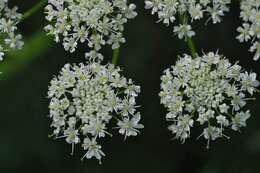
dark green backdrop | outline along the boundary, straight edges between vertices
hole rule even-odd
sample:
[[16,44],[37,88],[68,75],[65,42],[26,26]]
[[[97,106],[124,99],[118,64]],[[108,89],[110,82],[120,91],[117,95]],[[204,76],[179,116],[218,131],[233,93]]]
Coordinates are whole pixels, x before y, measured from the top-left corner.
[[[260,98],[258,93],[257,101],[247,104],[251,110],[252,116],[248,123],[248,127],[243,129],[241,134],[232,132],[227,135],[233,137],[229,140],[221,139],[211,144],[211,148],[207,151],[205,140],[194,140],[199,131],[192,131],[192,137],[184,144],[172,140],[165,121],[165,110],[159,101],[158,97],[160,78],[164,69],[175,63],[177,55],[189,52],[184,42],[173,35],[171,27],[165,27],[160,23],[156,23],[157,18],[150,15],[150,11],[143,10],[144,5],[142,1],[137,2],[139,16],[134,20],[130,21],[126,27],[125,36],[128,42],[122,46],[119,65],[124,70],[124,74],[133,79],[143,87],[138,102],[141,106],[141,111],[145,127],[140,136],[123,141],[123,136],[116,135],[112,138],[107,137],[103,143],[103,150],[107,155],[103,160],[103,164],[99,165],[96,160],[86,160],[81,163],[82,150],[78,147],[74,156],[70,156],[70,146],[62,140],[53,140],[47,137],[51,132],[49,126],[50,122],[47,116],[48,112],[48,102],[46,95],[49,82],[66,62],[79,62],[84,61],[84,46],[80,47],[76,53],[72,54],[65,52],[62,46],[53,42],[49,37],[42,33],[42,28],[46,23],[43,15],[39,12],[19,25],[26,40],[26,45],[24,51],[10,52],[0,66],[0,71],[5,72],[0,77],[0,173],[20,172],[31,173],[47,173],[51,172],[74,173],[141,173],[145,172],[154,173],[260,173]],[[195,40],[198,50],[209,51],[218,51],[228,57],[232,62],[239,61],[248,71],[252,70],[260,74],[259,63],[252,60],[252,55],[248,51],[249,45],[240,43],[234,38],[237,34],[236,29],[240,25],[239,12],[239,1],[234,1],[231,8],[231,12],[227,14],[221,24],[204,26],[205,20],[194,25],[197,34]],[[21,11],[25,11],[34,5],[38,0],[15,1],[9,0],[19,6]],[[108,62],[111,58],[112,51],[106,47],[103,52]]]

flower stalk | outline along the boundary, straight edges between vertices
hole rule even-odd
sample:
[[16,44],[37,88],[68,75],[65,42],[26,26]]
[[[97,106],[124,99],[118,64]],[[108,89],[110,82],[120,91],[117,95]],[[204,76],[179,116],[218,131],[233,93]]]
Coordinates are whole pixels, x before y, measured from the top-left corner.
[[30,17],[37,12],[47,4],[48,0],[42,0],[39,2],[34,6],[30,9],[24,13],[21,19],[21,21],[25,20]]
[[192,38],[190,37],[188,37],[186,41],[191,53],[192,57],[195,58],[197,56],[197,52],[196,47]]
[[112,64],[117,65],[119,59],[120,49],[121,48],[116,48],[118,49],[113,50],[112,63]]
[[[192,38],[190,37],[186,37],[185,39],[185,43],[186,42],[189,49],[193,58],[197,57],[197,52],[195,44]],[[179,15],[180,23],[182,24],[186,24],[188,19],[188,16],[184,14],[183,15],[181,14]]]

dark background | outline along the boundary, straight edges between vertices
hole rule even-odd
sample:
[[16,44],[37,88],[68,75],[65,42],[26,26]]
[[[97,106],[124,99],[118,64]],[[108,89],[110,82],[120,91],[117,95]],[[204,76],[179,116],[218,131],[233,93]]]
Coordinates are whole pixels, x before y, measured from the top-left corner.
[[[195,140],[201,129],[192,130],[191,138],[183,144],[176,140],[171,140],[172,136],[168,130],[165,118],[166,110],[160,104],[158,94],[160,87],[160,77],[164,69],[175,63],[177,55],[189,52],[184,42],[172,34],[173,27],[166,27],[161,23],[156,23],[158,17],[150,15],[150,11],[144,10],[144,5],[142,1],[137,1],[139,16],[127,24],[125,34],[127,41],[121,48],[120,60],[119,65],[124,71],[124,75],[132,79],[143,88],[138,102],[141,106],[142,122],[146,127],[139,136],[123,141],[123,137],[114,133],[113,139],[108,137],[103,140],[102,148],[107,156],[103,158],[103,164],[99,165],[97,160],[85,160],[81,163],[80,158],[84,154],[80,146],[76,147],[76,152],[75,156],[70,156],[71,147],[62,140],[54,140],[47,137],[51,134],[50,123],[48,116],[48,102],[46,98],[49,82],[67,62],[84,62],[84,51],[86,47],[82,46],[73,54],[66,53],[61,45],[54,43],[51,38],[42,33],[42,28],[46,23],[43,15],[40,11],[19,25],[20,29],[26,40],[26,47],[21,51],[11,52],[0,65],[0,69],[3,73],[0,78],[0,173],[22,172],[47,173],[51,172],[74,173],[139,173],[143,172],[158,173],[260,173],[260,151],[260,106],[259,108],[260,98],[258,93],[256,102],[249,102],[248,107],[251,111],[252,116],[248,122],[248,127],[242,129],[242,133],[229,132],[230,140],[220,139],[212,143],[210,149],[206,150],[206,140]],[[222,23],[215,25],[209,24],[205,26],[205,21],[196,22],[193,26],[196,33],[195,42],[199,52],[218,51],[226,56],[233,63],[237,61],[248,71],[252,70],[259,73],[259,62],[253,61],[252,56],[248,51],[249,44],[241,44],[235,39],[237,35],[236,28],[240,25],[239,12],[239,1],[233,1],[230,12],[226,15]],[[32,0],[20,1],[10,1],[19,6],[21,12],[28,10],[39,1]],[[112,50],[105,48],[102,53],[106,56],[105,62],[111,61]]]

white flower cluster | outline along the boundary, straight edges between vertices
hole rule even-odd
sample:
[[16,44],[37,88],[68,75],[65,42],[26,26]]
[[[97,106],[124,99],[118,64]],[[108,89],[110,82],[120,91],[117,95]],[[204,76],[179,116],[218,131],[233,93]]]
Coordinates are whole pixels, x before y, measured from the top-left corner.
[[213,24],[221,22],[221,17],[223,17],[225,12],[229,11],[229,7],[228,6],[231,2],[231,0],[146,0],[145,3],[145,7],[146,9],[150,9],[152,10],[151,14],[155,14],[157,13],[159,19],[159,23],[161,21],[168,26],[170,23],[174,23],[177,17],[178,13],[182,15],[184,14],[189,15],[189,16],[191,20],[186,19],[185,23],[181,25],[177,26],[174,26],[174,28],[173,32],[178,35],[179,39],[183,38],[183,36],[187,37],[191,37],[195,35],[195,32],[190,29],[192,29],[190,25],[189,26],[189,22],[192,23],[193,21],[202,19],[205,15],[209,16],[208,20],[206,21],[212,20]]
[[135,85],[131,79],[128,80],[120,75],[120,69],[111,64],[106,65],[102,65],[98,62],[93,61],[86,65],[82,63],[78,65],[72,65],[66,64],[62,69],[59,76],[53,78],[49,87],[48,96],[51,100],[49,105],[50,111],[49,115],[52,120],[51,126],[54,128],[54,135],[58,138],[65,138],[67,143],[72,144],[72,153],[76,144],[81,144],[82,147],[86,152],[82,159],[86,158],[89,159],[94,157],[100,161],[103,156],[106,156],[101,149],[101,145],[97,144],[98,139],[103,138],[108,135],[112,136],[108,126],[117,123],[116,129],[119,129],[119,133],[125,136],[123,137],[136,136],[143,127],[143,125],[139,123],[141,117],[139,112],[136,112],[136,98],[140,92],[140,87]]
[[13,7],[11,10],[8,6],[8,0],[1,0],[0,3],[0,32],[1,36],[4,41],[3,43],[0,43],[0,61],[2,61],[5,53],[8,49],[8,48],[17,49],[21,49],[23,46],[23,41],[21,41],[22,37],[20,34],[16,34],[17,26],[16,26],[21,18],[22,16],[21,14],[17,12],[18,7]]
[[253,58],[256,62],[260,57],[260,1],[258,0],[243,0],[241,2],[240,9],[241,7],[240,17],[242,18],[243,22],[242,26],[238,27],[237,30],[240,34],[237,37],[237,39],[241,42],[247,42],[251,39],[252,45],[249,50],[251,52],[255,52],[254,58]]
[[124,29],[124,25],[128,20],[136,17],[137,13],[134,11],[136,7],[135,4],[128,4],[128,0],[115,0],[111,1],[105,0],[49,0],[49,4],[46,8],[46,19],[51,23],[45,27],[49,35],[54,35],[56,42],[60,42],[62,38],[63,45],[66,51],[74,52],[79,42],[83,43],[87,42],[88,47],[91,49],[87,54],[86,52],[86,57],[95,58],[97,57],[101,59],[104,57],[98,52],[104,44],[112,45],[112,48],[115,49],[119,47],[120,43],[124,43],[125,39],[122,33]]
[[237,64],[232,65],[228,60],[216,53],[211,52],[195,59],[188,55],[185,55],[177,61],[176,65],[171,67],[170,69],[166,69],[161,79],[162,80],[161,87],[162,91],[160,92],[161,102],[169,111],[166,117],[167,121],[173,122],[169,127],[169,129],[175,136],[175,137],[183,142],[190,137],[190,131],[196,121],[204,128],[201,135],[208,141],[207,147],[209,147],[209,141],[218,138],[225,137],[229,138],[223,133],[225,129],[230,128],[235,131],[239,131],[241,127],[246,127],[246,121],[250,116],[249,110],[243,110],[247,100],[254,100],[254,98],[247,98],[248,96],[252,96],[259,84],[254,73],[243,72],[242,68]]

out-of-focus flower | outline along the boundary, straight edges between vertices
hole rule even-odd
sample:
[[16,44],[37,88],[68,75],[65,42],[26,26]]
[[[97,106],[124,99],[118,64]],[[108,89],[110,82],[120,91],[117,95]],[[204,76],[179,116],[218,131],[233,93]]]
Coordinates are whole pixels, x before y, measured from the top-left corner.
[[12,8],[9,8],[8,5],[8,0],[1,0],[0,3],[0,32],[1,36],[4,41],[4,42],[0,44],[0,61],[2,61],[6,51],[11,48],[12,49],[20,49],[23,47],[24,43],[22,40],[22,38],[21,34],[17,34],[16,32],[17,30],[17,26],[16,26],[20,20],[22,16],[21,14],[17,12],[18,8],[16,6]]

